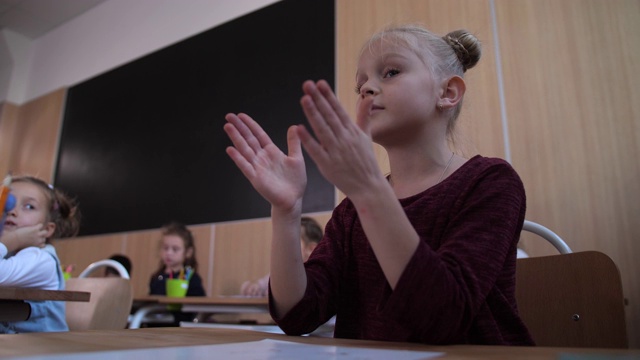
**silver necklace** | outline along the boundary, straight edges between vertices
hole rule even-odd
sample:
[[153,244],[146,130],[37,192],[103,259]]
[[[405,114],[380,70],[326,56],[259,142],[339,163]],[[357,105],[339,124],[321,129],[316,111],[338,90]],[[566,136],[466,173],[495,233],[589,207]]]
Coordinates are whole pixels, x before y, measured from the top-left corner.
[[438,181],[436,184],[436,185],[440,183],[443,179],[444,176],[448,169],[451,164],[455,154],[452,151],[452,154],[447,164]]
[[[432,186],[434,186],[440,183],[443,179],[448,169],[451,164],[455,154],[453,151],[452,154],[445,167],[445,168],[440,176],[440,177],[437,183]],[[390,173],[388,177],[388,181],[392,186],[393,184],[392,177]]]

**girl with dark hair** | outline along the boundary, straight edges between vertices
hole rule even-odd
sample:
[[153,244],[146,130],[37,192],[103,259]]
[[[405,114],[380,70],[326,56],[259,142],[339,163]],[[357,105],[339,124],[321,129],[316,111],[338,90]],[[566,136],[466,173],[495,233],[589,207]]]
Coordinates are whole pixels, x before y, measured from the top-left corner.
[[[77,235],[80,223],[80,215],[76,202],[61,191],[37,178],[29,176],[13,177],[11,184],[11,192],[16,201],[15,207],[8,211],[4,224],[4,231],[0,240],[0,285],[8,286],[37,288],[47,290],[63,290],[65,284],[59,259],[53,246],[48,242],[52,239],[65,238]],[[52,332],[57,331],[68,331],[64,302],[56,301],[29,301],[31,308],[31,314],[28,320],[16,322],[0,322],[0,333]],[[16,251],[8,254],[9,249]],[[8,250],[6,244],[12,244]]]

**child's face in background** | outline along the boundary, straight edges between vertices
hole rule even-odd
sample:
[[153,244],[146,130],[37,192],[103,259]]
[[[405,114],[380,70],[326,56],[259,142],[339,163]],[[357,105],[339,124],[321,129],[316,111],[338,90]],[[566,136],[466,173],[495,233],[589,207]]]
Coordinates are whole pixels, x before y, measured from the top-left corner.
[[306,243],[301,238],[301,249],[303,262],[306,262],[310,256],[317,244],[313,242]]
[[[301,250],[303,262],[306,262],[315,248],[317,244],[318,243],[312,242],[313,241],[306,243],[301,237]],[[305,231],[304,227],[301,227],[301,228],[302,233],[306,232]]]
[[49,211],[47,197],[37,185],[25,182],[14,182],[11,186],[11,193],[16,197],[16,205],[13,210],[8,212],[4,227],[4,231],[10,232],[22,227],[40,224],[44,224],[46,229],[51,232],[46,236],[49,237],[55,228],[55,224],[48,221]]
[[166,267],[175,270],[182,268],[186,258],[190,256],[192,249],[185,249],[184,239],[176,235],[163,235],[160,252],[162,260]]

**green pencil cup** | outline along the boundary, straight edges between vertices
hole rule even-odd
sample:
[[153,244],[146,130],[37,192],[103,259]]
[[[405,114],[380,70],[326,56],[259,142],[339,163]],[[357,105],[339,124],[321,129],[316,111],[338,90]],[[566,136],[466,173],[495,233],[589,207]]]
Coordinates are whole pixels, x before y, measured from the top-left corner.
[[[188,289],[188,280],[180,279],[166,279],[166,293],[167,297],[172,297],[181,298],[185,297]],[[179,311],[183,305],[179,304],[169,304],[166,308],[170,311]]]
[[188,289],[188,280],[180,279],[166,279],[166,295],[169,297],[185,297]]

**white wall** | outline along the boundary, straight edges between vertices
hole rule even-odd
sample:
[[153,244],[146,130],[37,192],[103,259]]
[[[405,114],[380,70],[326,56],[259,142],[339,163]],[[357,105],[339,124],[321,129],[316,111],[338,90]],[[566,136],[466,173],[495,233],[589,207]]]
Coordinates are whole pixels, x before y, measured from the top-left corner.
[[26,79],[27,79],[30,65],[31,53],[32,48],[30,39],[9,30],[0,31],[0,102],[4,99],[18,98],[25,93]]
[[[23,45],[16,52],[9,46],[0,46],[0,79],[7,73],[6,65],[12,60],[5,59],[5,51],[9,50],[13,61],[9,89],[3,92],[4,85],[0,84],[0,102],[5,100],[19,105],[62,87],[71,86],[160,49],[278,1],[274,0],[108,0],[30,43],[27,50]],[[24,71],[17,64],[26,64],[28,70]]]
[[0,99],[7,99],[10,85],[14,61],[13,60],[11,53],[9,42],[7,38],[7,33],[4,29],[0,33]]

